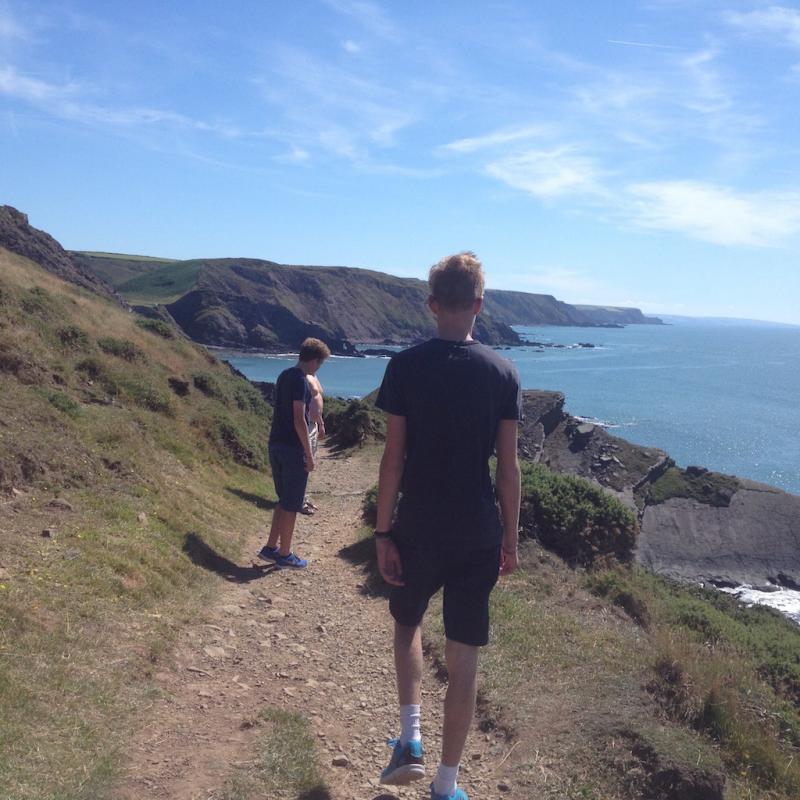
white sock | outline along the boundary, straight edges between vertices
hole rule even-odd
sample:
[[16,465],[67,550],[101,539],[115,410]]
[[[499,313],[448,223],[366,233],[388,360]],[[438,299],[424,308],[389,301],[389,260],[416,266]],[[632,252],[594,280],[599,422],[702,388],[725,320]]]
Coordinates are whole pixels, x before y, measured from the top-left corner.
[[413,740],[421,740],[420,725],[420,705],[416,704],[400,705],[400,715],[401,725],[400,744],[404,745]]
[[455,793],[457,786],[457,781],[459,766],[450,767],[440,763],[436,776],[433,782],[433,788],[435,793],[449,797]]

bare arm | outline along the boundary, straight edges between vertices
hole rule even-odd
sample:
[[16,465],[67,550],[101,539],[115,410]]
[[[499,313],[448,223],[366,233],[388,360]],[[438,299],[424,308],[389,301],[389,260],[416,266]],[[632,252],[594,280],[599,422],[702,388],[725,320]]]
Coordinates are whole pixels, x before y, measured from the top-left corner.
[[308,429],[305,417],[305,403],[301,400],[293,400],[293,417],[294,427],[304,451],[306,470],[310,472],[314,469],[314,460],[310,442]]
[[516,570],[518,561],[517,549],[521,490],[520,485],[520,471],[517,453],[517,420],[501,420],[498,427],[495,445],[497,458],[496,481],[496,488],[501,511],[504,532],[502,541],[501,574],[510,574]]
[[[376,529],[385,533],[391,529],[393,515],[399,492],[404,468],[406,439],[406,417],[388,414],[386,440],[379,473],[377,516]],[[390,539],[382,538],[376,542],[379,569],[385,581],[393,585],[402,586],[402,566],[396,545]]]

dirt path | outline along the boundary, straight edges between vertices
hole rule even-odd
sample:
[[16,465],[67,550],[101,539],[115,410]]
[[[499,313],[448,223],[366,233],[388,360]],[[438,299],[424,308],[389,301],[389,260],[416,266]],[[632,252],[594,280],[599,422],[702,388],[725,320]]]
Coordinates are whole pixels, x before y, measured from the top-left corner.
[[[126,800],[146,798],[178,800],[210,800],[220,791],[236,767],[251,760],[257,729],[247,726],[262,708],[275,707],[298,711],[308,716],[318,739],[324,778],[333,800],[373,800],[377,798],[427,798],[429,780],[404,789],[379,788],[377,779],[391,752],[384,741],[399,731],[391,649],[391,622],[385,600],[372,592],[362,568],[340,554],[355,542],[363,492],[376,481],[378,452],[364,450],[351,457],[334,457],[326,451],[310,483],[310,496],[320,509],[314,517],[299,517],[294,549],[311,561],[306,571],[274,570],[261,573],[245,569],[246,582],[226,584],[204,620],[181,634],[170,664],[155,676],[160,693],[147,715],[148,723],[131,746],[128,776],[118,795]],[[497,787],[507,746],[499,734],[484,734],[475,728],[468,743],[460,782],[475,800],[510,796]],[[423,727],[429,775],[433,777],[440,747],[441,702],[445,688],[434,664],[427,659],[423,690]],[[339,768],[331,763],[344,754],[349,764]]]

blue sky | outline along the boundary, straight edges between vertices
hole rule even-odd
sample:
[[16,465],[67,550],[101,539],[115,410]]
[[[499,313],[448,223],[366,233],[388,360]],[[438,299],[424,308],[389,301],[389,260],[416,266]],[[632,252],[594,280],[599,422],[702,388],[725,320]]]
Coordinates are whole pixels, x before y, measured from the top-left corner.
[[485,262],[489,287],[551,293],[568,302],[633,305],[650,312],[756,318],[800,323],[800,3],[600,0],[489,2],[338,0],[282,2],[117,2],[0,0],[0,201],[17,207],[68,247],[176,257],[252,256],[288,263],[341,264],[422,277],[430,264],[449,252],[473,248]]

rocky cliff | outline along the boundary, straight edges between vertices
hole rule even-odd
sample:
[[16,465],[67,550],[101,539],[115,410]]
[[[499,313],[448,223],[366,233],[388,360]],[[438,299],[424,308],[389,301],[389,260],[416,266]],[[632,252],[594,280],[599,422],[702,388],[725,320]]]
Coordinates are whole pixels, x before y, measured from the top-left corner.
[[10,251],[33,261],[52,273],[65,280],[99,294],[111,297],[115,295],[114,291],[106,282],[72,258],[71,254],[64,250],[58,242],[48,234],[31,226],[26,215],[11,206],[3,205],[0,209],[0,246]]
[[[225,259],[205,263],[197,276],[194,287],[166,307],[169,313],[192,338],[205,344],[273,350],[295,349],[306,336],[316,336],[330,343],[336,353],[354,354],[354,342],[408,343],[423,340],[434,334],[433,320],[425,304],[427,293],[424,282],[397,278],[377,272],[345,268],[290,267],[262,261]],[[489,344],[519,344],[519,338],[512,328],[483,314],[476,325],[476,338]]]
[[[339,353],[352,352],[353,343],[406,344],[426,339],[433,333],[433,322],[426,308],[427,284],[420,280],[399,278],[375,271],[341,267],[288,266],[257,259],[204,259],[180,262],[96,253],[75,253],[81,264],[112,280],[116,288],[133,303],[164,305],[191,337],[206,344],[274,350],[295,348],[304,335],[316,335],[333,341]],[[591,326],[651,321],[635,309],[604,310],[603,314],[582,311],[549,295],[489,290],[476,329],[476,338],[491,345],[521,343],[510,325],[568,325]]]
[[593,481],[614,494],[639,515],[640,531],[637,547],[637,561],[649,570],[677,579],[726,586],[748,584],[763,588],[775,587],[800,588],[800,498],[776,488],[692,466],[679,470],[664,451],[634,444],[609,434],[605,429],[570,417],[563,410],[564,396],[558,392],[526,391],[524,397],[525,420],[520,432],[520,455],[546,465],[555,471],[577,475]]

